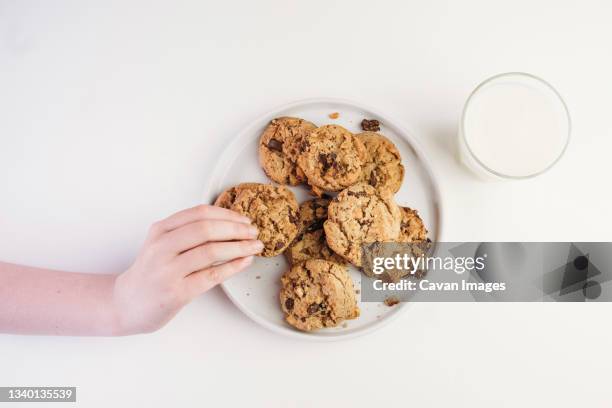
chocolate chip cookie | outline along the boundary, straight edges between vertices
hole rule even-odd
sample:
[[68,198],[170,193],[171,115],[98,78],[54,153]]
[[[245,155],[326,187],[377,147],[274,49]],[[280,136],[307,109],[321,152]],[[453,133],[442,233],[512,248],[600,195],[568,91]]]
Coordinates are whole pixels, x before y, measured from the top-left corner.
[[386,190],[378,190],[363,181],[342,191],[330,204],[328,208],[328,219],[324,224],[327,243],[332,250],[356,266],[361,267],[362,244],[376,242],[395,241],[399,238],[401,215],[399,208],[393,200],[392,193]]
[[428,232],[424,225],[424,224],[417,211],[406,207],[400,207],[401,214],[400,235],[397,242],[417,242],[426,240]]
[[268,184],[244,183],[223,192],[216,201],[217,205],[223,206],[246,216],[250,218],[259,230],[258,239],[263,242],[264,248],[261,255],[265,257],[271,257],[282,253],[294,239],[298,231],[298,205],[294,195],[290,190],[282,186],[276,186]]
[[298,157],[298,164],[306,176],[310,185],[324,191],[339,191],[357,182],[361,177],[363,165],[367,159],[367,153],[363,142],[346,129],[338,125],[325,125],[314,130],[304,137],[301,147],[301,152]]
[[264,131],[260,139],[259,148],[259,156],[260,164],[269,178],[276,182],[282,184],[297,185],[305,182],[305,175],[296,163],[299,150],[303,138],[317,127],[315,125],[303,119],[290,117],[280,117],[282,118],[273,119]]
[[229,209],[235,200],[237,193],[242,190],[246,188],[254,188],[261,184],[258,183],[243,183],[232,187],[222,192],[217,198],[214,203],[214,205],[224,208]]
[[285,252],[287,258],[291,264],[296,264],[311,259],[322,259],[331,261],[340,264],[346,264],[346,262],[343,258],[339,256],[329,248],[323,228],[312,230],[313,231],[308,231],[298,236]]
[[[427,239],[427,230],[418,214],[418,212],[407,207],[399,207],[401,215],[400,234],[397,240],[398,245],[373,245],[369,247],[371,254],[371,258],[379,257],[386,258],[395,258],[396,255],[404,256],[405,253],[415,258],[428,253],[431,247],[431,243]],[[378,276],[372,273],[372,265],[364,265],[363,272],[368,276],[388,282],[397,282],[406,276],[410,275],[410,271],[406,269],[386,268],[384,273]],[[414,271],[414,278],[421,279],[426,273],[426,269],[421,268]]]
[[300,204],[299,208],[298,231],[300,233],[306,232],[308,230],[315,230],[323,227],[323,222],[328,218],[328,206],[330,202],[330,199],[324,198],[314,198],[316,199],[307,200]]
[[281,286],[280,297],[281,307],[286,316],[286,320],[289,324],[302,331],[310,331],[326,327],[334,327],[346,320],[357,318],[360,312],[356,302],[354,287],[346,267],[332,262],[318,259],[313,259],[293,266],[281,278]]
[[399,152],[395,145],[383,135],[373,132],[364,132],[356,136],[364,143],[369,156],[363,167],[363,180],[367,182],[372,186],[378,189],[387,189],[394,193],[400,189],[404,176],[404,168],[401,162],[401,157]]
[[290,263],[293,264],[305,261],[309,259],[326,259],[337,263],[344,264],[345,260],[333,252],[327,244],[323,227],[323,223],[327,218],[327,208],[330,200],[326,199],[313,199],[305,202],[300,205],[300,209],[298,225],[298,235],[286,251],[285,254]]

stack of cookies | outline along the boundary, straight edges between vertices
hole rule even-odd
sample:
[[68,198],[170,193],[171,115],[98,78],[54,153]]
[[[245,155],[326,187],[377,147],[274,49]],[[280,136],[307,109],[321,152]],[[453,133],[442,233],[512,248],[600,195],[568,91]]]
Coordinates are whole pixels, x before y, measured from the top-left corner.
[[[416,211],[396,204],[393,196],[401,187],[405,175],[399,152],[395,145],[379,132],[378,121],[363,120],[362,127],[365,131],[356,135],[341,126],[333,124],[319,127],[301,118],[281,117],[271,121],[260,138],[259,151],[260,164],[268,177],[277,184],[242,183],[225,191],[217,198],[215,204],[238,212],[251,218],[259,230],[259,239],[265,244],[261,256],[269,257],[284,253],[292,267],[281,278],[281,307],[288,323],[300,330],[309,331],[325,327],[332,327],[359,316],[354,287],[346,266],[348,262],[358,267],[362,266],[361,252],[362,244],[376,242],[419,242],[427,239],[427,231]],[[286,186],[306,185],[314,198],[298,205],[293,193]]]

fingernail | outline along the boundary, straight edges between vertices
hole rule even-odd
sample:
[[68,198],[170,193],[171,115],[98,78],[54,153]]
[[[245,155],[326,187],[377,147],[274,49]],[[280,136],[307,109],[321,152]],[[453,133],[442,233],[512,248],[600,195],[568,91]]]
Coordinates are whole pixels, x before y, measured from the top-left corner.
[[254,250],[259,251],[263,250],[264,246],[263,242],[258,240],[254,242],[253,246]]
[[241,222],[248,224],[251,224],[252,220],[249,218],[245,216],[242,216],[241,218]]
[[257,227],[251,225],[249,228],[249,234],[254,237],[256,238],[257,237],[259,232],[257,228]]

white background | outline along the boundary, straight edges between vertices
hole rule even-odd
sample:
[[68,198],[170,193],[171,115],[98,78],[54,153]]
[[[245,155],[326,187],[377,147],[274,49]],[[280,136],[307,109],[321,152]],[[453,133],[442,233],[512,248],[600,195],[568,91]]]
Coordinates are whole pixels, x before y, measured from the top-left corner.
[[[610,210],[612,57],[612,3],[605,1],[330,1],[114,2],[0,1],[0,260],[78,271],[120,272],[130,265],[150,222],[200,201],[209,171],[226,143],[254,118],[281,104],[306,97],[343,97],[366,102],[413,128],[438,174],[445,203],[445,240],[612,241],[612,214]],[[609,382],[612,336],[609,304],[416,304],[392,324],[368,336],[344,342],[317,344],[287,339],[262,329],[245,317],[216,289],[193,302],[159,333],[123,338],[72,338],[0,336],[0,385],[77,385],[80,407],[128,406],[379,406],[387,402],[402,406],[610,406]],[[455,161],[455,137],[459,113],[469,92],[486,77],[505,71],[527,71],[547,79],[563,94],[573,118],[573,138],[566,155],[551,172],[530,181],[486,184],[476,180]]]

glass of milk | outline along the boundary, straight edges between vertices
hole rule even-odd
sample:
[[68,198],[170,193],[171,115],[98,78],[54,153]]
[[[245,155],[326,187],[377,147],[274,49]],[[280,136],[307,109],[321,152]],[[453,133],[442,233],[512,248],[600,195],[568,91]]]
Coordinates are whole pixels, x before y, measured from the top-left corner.
[[488,79],[479,85],[472,93],[466,102],[460,124],[459,135],[460,155],[463,162],[478,175],[489,180],[525,179],[536,176],[548,170],[561,158],[567,147],[570,136],[571,123],[568,110],[559,93],[549,84],[540,78],[524,73],[504,73]]

